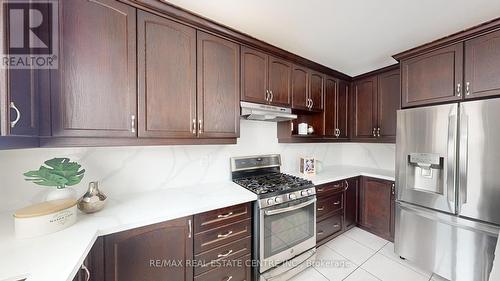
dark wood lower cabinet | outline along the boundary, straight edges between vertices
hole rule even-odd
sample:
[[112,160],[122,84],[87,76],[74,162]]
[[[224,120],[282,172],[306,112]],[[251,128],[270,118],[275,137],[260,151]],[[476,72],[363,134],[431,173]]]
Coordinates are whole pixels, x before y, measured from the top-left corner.
[[104,266],[105,265],[104,258],[104,237],[99,237],[94,244],[79,270],[73,280],[74,281],[101,281],[105,280],[104,275],[105,271]]
[[334,234],[340,234],[343,228],[343,217],[342,213],[338,213],[327,218],[317,223],[316,227],[317,229],[316,233],[317,235],[317,242],[318,246],[326,242],[335,237]]
[[345,231],[355,226],[358,222],[358,206],[359,206],[358,202],[359,197],[358,178],[352,178],[345,181],[346,187],[344,204],[345,204],[344,221],[344,225]]
[[112,281],[160,280],[165,281],[192,280],[193,276],[193,269],[192,264],[187,261],[193,260],[193,240],[192,227],[188,226],[192,223],[192,217],[187,217],[113,234],[105,237],[105,281]]
[[393,240],[394,232],[394,182],[373,178],[365,177],[361,177],[359,205],[360,216],[359,223],[360,227],[387,240]]

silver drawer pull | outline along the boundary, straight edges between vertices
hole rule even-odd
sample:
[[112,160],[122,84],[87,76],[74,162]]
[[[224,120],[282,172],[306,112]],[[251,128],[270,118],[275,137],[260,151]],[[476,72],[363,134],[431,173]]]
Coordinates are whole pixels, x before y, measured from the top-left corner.
[[220,258],[227,257],[234,252],[232,251],[234,250],[230,250],[225,253],[223,254],[218,254],[218,256],[216,257]]
[[16,112],[16,116],[15,120],[14,120],[10,122],[11,128],[14,128],[19,121],[21,117],[21,114],[19,110],[16,106],[14,102],[10,102],[10,108],[12,109]]
[[222,280],[225,281],[229,281],[233,279],[233,276],[228,276],[230,277],[226,277],[225,279]]
[[324,233],[324,231],[319,231],[318,230],[317,235],[323,235]]
[[339,201],[337,201],[332,204],[337,205],[338,205],[342,202]]
[[218,218],[225,218],[229,217],[233,215],[233,212],[228,212],[230,213],[218,215]]
[[324,191],[324,188],[317,188],[317,192],[321,192]]
[[85,270],[84,271],[86,275],[85,281],[89,281],[91,276],[90,277],[90,272],[88,268],[83,264],[82,263],[81,270]]
[[340,227],[340,224],[337,223],[332,226],[335,228]]
[[323,211],[324,209],[324,207],[318,207],[317,210],[319,211]]
[[225,234],[218,234],[218,236],[216,237],[221,238],[226,238],[232,234],[233,234],[233,231],[229,231]]
[[332,186],[335,188],[338,188],[342,185],[340,184],[336,184]]

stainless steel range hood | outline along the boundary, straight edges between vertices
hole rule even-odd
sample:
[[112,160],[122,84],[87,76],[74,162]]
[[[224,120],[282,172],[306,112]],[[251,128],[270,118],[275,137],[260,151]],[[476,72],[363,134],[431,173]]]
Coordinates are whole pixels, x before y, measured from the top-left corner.
[[241,102],[241,118],[252,120],[275,122],[287,121],[297,119],[297,115],[291,113],[291,109],[289,108],[278,107],[269,105],[265,105],[253,103],[245,102]]

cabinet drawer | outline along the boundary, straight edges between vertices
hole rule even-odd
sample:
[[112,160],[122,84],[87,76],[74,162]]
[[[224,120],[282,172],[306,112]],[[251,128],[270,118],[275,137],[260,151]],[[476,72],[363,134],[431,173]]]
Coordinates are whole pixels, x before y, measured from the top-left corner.
[[195,256],[195,260],[202,265],[195,267],[195,276],[213,269],[215,265],[216,267],[218,261],[229,260],[240,257],[245,255],[249,255],[251,250],[251,237],[246,237],[236,241],[213,249],[203,253]]
[[246,255],[241,257],[237,259],[231,260],[226,263],[220,263],[218,268],[212,270],[205,273],[194,278],[195,281],[229,281],[227,280],[236,281],[251,281],[251,271],[249,266],[250,260],[250,255]]
[[319,200],[335,193],[343,191],[345,187],[345,181],[339,181],[330,183],[320,185],[316,187],[316,192],[318,199]]
[[322,218],[332,214],[332,213],[337,212],[343,210],[344,203],[343,200],[343,192],[340,192],[333,195],[323,199],[317,201],[317,212],[316,217],[318,221]]
[[342,230],[342,214],[338,214],[338,215],[333,216],[323,220],[322,221],[317,223],[317,241],[327,238],[332,235]]
[[200,253],[223,245],[243,238],[251,235],[251,221],[252,220],[248,219],[243,221],[234,223],[207,231],[201,233],[195,234],[194,243],[195,255]]
[[195,215],[194,218],[194,229],[195,233],[198,233],[225,225],[239,221],[250,218],[251,212],[251,203],[246,203],[242,204],[224,208],[211,211]]

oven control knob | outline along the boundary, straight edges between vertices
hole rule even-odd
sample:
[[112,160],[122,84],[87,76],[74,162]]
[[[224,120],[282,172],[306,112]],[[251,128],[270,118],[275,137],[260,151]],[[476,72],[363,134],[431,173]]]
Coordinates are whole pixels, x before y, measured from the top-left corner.
[[308,189],[307,192],[310,196],[313,192],[313,189]]
[[296,195],[294,193],[290,193],[292,194],[289,194],[289,199],[293,199],[291,200],[296,199]]
[[273,205],[275,201],[271,198],[272,199],[268,199],[267,202],[268,205]]
[[301,196],[308,196],[309,194],[310,193],[306,190],[302,191],[301,192]]
[[279,197],[276,197],[274,201],[276,202],[274,203],[281,203],[282,201],[283,200]]

